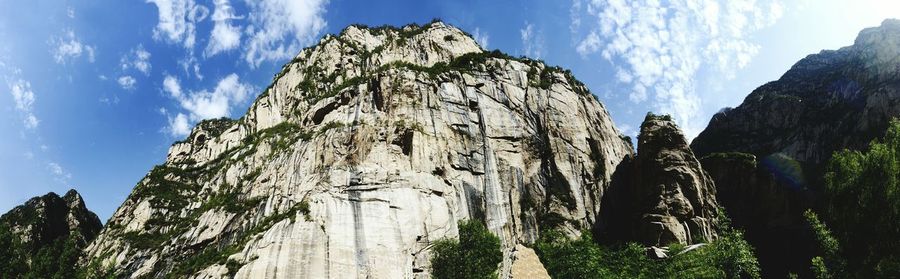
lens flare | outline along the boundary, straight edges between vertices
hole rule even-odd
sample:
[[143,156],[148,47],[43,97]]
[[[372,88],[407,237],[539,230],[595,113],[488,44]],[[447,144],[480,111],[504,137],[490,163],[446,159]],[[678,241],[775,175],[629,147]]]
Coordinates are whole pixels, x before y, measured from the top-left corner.
[[783,153],[774,153],[762,159],[761,163],[777,180],[786,184],[793,190],[803,190],[806,186],[805,176],[800,162]]

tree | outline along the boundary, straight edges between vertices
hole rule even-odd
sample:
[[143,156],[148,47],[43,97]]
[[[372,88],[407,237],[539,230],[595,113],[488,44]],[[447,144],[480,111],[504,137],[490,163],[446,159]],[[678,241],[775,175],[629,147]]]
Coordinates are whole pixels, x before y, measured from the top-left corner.
[[843,150],[834,154],[827,167],[825,177],[825,201],[826,217],[842,247],[847,263],[847,272],[861,278],[882,278],[900,274],[900,244],[897,240],[900,235],[900,121],[892,120],[883,139],[873,141],[866,152]]
[[809,228],[815,236],[817,244],[817,249],[821,255],[811,259],[811,270],[816,277],[820,279],[829,279],[843,273],[844,261],[840,254],[840,246],[838,241],[824,223],[820,221],[816,213],[809,209],[803,214]]
[[496,270],[502,259],[502,255],[500,239],[485,228],[480,222],[473,220],[459,222],[459,239],[446,239],[435,241],[432,250],[433,254],[431,260],[433,277],[438,279],[447,278],[479,278],[497,278]]
[[20,278],[26,271],[26,264],[24,260],[23,250],[19,240],[16,236],[12,234],[9,228],[5,226],[0,226],[0,279],[13,278]]

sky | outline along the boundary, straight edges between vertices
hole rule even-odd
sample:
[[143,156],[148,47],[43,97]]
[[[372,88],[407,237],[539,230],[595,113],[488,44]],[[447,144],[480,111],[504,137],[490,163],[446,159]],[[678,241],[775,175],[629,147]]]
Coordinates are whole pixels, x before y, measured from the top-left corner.
[[0,212],[5,212],[32,197],[52,191],[61,194],[72,188],[80,191],[88,206],[105,222],[152,167],[163,162],[170,144],[185,137],[195,123],[206,118],[240,117],[254,99],[271,81],[273,75],[301,49],[316,43],[324,34],[337,33],[349,24],[384,25],[425,24],[436,17],[469,33],[486,49],[498,49],[514,56],[526,56],[570,69],[604,102],[621,132],[634,137],[646,112],[671,114],[690,139],[702,131],[713,114],[723,108],[736,106],[755,88],[782,75],[797,60],[820,51],[851,45],[861,29],[879,25],[885,18],[900,18],[900,0],[670,0],[442,1],[406,0],[370,1],[332,0],[260,0],[22,1],[0,0]]

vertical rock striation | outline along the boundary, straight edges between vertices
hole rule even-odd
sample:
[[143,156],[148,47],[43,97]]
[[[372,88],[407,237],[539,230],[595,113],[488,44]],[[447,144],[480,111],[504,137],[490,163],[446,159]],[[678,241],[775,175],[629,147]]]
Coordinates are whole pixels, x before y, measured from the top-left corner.
[[438,21],[424,26],[407,26],[402,28],[351,26],[298,53],[239,120],[220,119],[201,122],[186,140],[172,145],[165,163],[154,168],[135,188],[90,247],[83,263],[106,264],[123,277],[244,278],[428,278],[430,242],[447,237],[456,237],[458,219],[481,219],[503,242],[504,258],[499,275],[509,278],[515,259],[527,259],[519,265],[535,272],[542,270],[521,244],[533,243],[543,229],[559,229],[574,236],[597,223],[602,197],[620,160],[632,154],[630,144],[623,140],[604,107],[568,72],[533,60],[513,58],[498,52],[485,52],[470,36]]

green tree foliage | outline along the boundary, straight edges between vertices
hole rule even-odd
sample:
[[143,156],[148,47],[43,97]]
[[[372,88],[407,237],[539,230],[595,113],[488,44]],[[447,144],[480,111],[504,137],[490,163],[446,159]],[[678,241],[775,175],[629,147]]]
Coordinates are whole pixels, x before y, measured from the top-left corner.
[[5,226],[0,226],[0,278],[17,278],[26,272],[26,266],[24,261],[23,248],[18,238],[12,234],[9,228]]
[[648,257],[643,247],[632,242],[618,247],[604,247],[593,241],[588,232],[583,233],[581,238],[570,240],[559,232],[551,231],[543,233],[540,239],[535,245],[536,251],[549,274],[554,278],[760,278],[760,272],[757,261],[749,244],[745,241],[741,232],[735,230],[727,229],[720,238],[708,244],[696,247],[689,251],[685,245],[673,245],[669,250],[669,259],[655,260]]
[[7,226],[0,226],[0,279],[24,278],[57,279],[84,278],[102,278],[97,276],[89,276],[77,268],[78,259],[82,256],[82,244],[76,239],[72,237],[61,237],[31,252]]
[[819,220],[818,215],[811,210],[804,211],[804,217],[810,229],[815,236],[819,252],[823,256],[816,256],[811,261],[811,269],[814,275],[819,279],[834,278],[836,274],[841,274],[844,266],[844,262],[840,254],[840,246],[838,240],[833,236],[831,231]]
[[900,121],[892,120],[884,138],[872,142],[868,151],[864,152],[846,150],[835,153],[828,165],[825,176],[826,186],[825,192],[827,219],[843,249],[843,254],[847,260],[846,271],[854,277],[867,278],[882,278],[895,276],[900,273],[900,244],[897,240],[900,235]]
[[497,278],[496,270],[502,259],[502,255],[500,239],[489,231],[478,221],[472,220],[459,222],[459,239],[446,239],[435,241],[432,250],[433,254],[431,260],[433,277],[438,279],[449,278],[457,278],[461,279],[470,278]]

